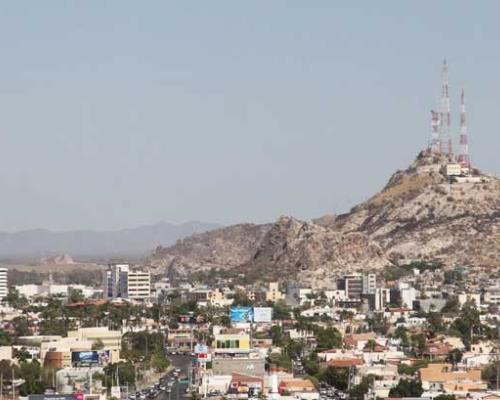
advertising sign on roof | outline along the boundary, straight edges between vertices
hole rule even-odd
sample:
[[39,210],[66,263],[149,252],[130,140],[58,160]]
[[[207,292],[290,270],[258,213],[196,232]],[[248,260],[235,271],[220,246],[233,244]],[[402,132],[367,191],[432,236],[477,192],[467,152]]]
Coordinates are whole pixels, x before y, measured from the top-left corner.
[[254,307],[253,311],[254,317],[254,322],[271,322],[272,320],[272,313],[273,309],[270,307]]
[[230,310],[230,318],[231,322],[236,323],[252,322],[253,320],[253,308],[251,307],[232,307]]

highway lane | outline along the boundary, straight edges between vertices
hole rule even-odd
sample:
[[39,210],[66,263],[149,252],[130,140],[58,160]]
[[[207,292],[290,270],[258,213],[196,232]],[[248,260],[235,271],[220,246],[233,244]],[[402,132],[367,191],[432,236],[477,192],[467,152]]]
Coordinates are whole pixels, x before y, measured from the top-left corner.
[[[169,355],[172,365],[176,369],[180,369],[179,377],[182,381],[186,382],[189,375],[188,371],[192,361],[193,357],[189,356],[179,355]],[[170,392],[162,392],[157,398],[157,400],[180,400],[186,398],[186,390],[189,386],[188,383],[180,383],[178,378],[171,388]],[[171,371],[166,377],[167,380],[172,377],[173,377],[174,371]]]

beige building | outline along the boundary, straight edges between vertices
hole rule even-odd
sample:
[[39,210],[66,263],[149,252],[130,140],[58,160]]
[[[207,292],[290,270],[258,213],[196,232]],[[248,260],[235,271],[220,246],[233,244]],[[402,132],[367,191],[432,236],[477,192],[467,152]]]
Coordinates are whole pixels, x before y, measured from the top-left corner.
[[47,365],[56,368],[62,368],[71,367],[71,355],[72,351],[88,351],[92,349],[92,342],[81,340],[75,337],[68,337],[66,338],[60,338],[41,342],[40,347],[40,359],[43,365]]
[[438,363],[434,364],[430,364],[426,367],[419,370],[421,380],[423,389],[429,391],[444,391],[445,393],[460,394],[465,394],[472,391],[479,391],[487,389],[487,383],[481,380],[481,369],[474,369],[454,371],[452,369],[452,364],[444,363]]
[[278,282],[270,282],[269,281],[268,286],[266,293],[266,301],[276,302],[280,300],[284,299],[284,295],[279,291],[279,286]]
[[13,357],[13,350],[12,346],[0,346],[0,361],[5,360],[11,361]]
[[100,340],[103,344],[103,350],[110,350],[110,362],[114,363],[120,361],[120,352],[122,335],[120,331],[110,331],[108,327],[91,327],[89,328],[79,328],[77,331],[68,331],[68,338],[74,338],[82,342],[90,342],[94,344]]

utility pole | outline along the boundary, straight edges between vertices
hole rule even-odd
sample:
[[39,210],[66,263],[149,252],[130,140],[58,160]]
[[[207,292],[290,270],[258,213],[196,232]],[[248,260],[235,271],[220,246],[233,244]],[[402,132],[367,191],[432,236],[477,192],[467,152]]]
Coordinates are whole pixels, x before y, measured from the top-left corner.
[[500,357],[497,361],[496,370],[496,390],[498,391],[500,388]]
[[500,325],[497,325],[497,347],[496,354],[497,352],[496,367],[496,390],[498,391],[500,388]]
[[89,394],[92,394],[92,387],[93,383],[92,376],[92,370],[93,369],[89,368]]

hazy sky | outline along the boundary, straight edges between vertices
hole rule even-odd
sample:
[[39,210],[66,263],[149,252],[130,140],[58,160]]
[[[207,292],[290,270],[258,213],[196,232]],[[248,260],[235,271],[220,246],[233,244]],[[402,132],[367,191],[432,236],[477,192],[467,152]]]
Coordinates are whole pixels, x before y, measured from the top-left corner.
[[500,1],[381,1],[177,1],[54,1],[2,2],[0,6],[0,231],[42,227],[57,230],[80,228],[113,229],[166,220],[174,223],[195,219],[226,224],[244,221],[270,221],[285,213],[304,218],[345,211],[381,188],[394,170],[405,167],[427,143],[430,133],[430,109],[439,103],[441,61],[445,56],[449,62],[454,134],[458,132],[458,103],[460,87],[466,88],[472,163],[491,172],[500,172],[500,138],[498,124],[500,105]]

